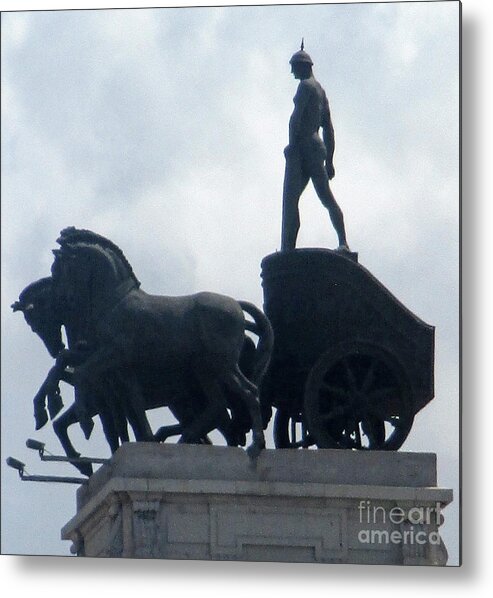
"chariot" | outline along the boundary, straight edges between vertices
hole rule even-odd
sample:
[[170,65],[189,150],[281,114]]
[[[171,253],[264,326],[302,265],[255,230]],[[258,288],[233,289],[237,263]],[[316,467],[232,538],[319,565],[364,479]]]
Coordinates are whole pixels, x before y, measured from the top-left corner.
[[264,309],[274,329],[275,339],[272,360],[261,390],[261,401],[264,414],[276,409],[274,421],[274,440],[276,448],[290,448],[316,446],[320,448],[395,450],[400,448],[408,435],[415,416],[434,396],[434,327],[423,322],[403,305],[367,270],[357,263],[356,254],[320,249],[299,249],[267,256],[262,263]]

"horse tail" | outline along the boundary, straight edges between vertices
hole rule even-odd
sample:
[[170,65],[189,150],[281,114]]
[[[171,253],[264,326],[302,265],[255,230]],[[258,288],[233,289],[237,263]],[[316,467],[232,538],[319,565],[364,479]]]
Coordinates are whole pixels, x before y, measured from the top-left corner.
[[250,379],[258,387],[262,380],[266,372],[269,365],[273,349],[274,341],[274,333],[270,322],[263,312],[254,305],[248,302],[242,301],[238,302],[243,311],[252,317],[254,321],[245,320],[245,330],[251,331],[259,337],[255,355],[255,361]]

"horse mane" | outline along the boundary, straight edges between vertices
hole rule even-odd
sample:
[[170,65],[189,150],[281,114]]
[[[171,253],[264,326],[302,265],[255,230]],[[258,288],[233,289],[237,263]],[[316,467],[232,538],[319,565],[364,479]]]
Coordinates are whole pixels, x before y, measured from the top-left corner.
[[128,270],[130,275],[138,286],[141,284],[134,272],[132,267],[121,249],[115,243],[101,235],[92,231],[85,229],[78,229],[72,226],[62,230],[57,241],[62,247],[77,243],[85,243],[93,245],[95,244],[99,245],[104,249],[109,249],[117,255]]

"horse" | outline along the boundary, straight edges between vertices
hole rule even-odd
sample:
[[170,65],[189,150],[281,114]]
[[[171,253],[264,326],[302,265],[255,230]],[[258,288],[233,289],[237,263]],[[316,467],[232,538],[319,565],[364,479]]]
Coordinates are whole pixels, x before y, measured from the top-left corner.
[[[59,388],[60,381],[64,381],[74,386],[73,376],[71,368],[83,362],[87,356],[87,347],[81,342],[75,348],[70,341],[74,334],[70,329],[66,329],[69,348],[65,348],[61,335],[62,322],[53,305],[52,288],[52,277],[46,277],[30,284],[21,293],[18,300],[11,305],[14,312],[21,311],[30,327],[41,339],[56,362],[49,372],[34,399],[34,413],[37,430],[42,428],[48,420],[45,403],[47,396],[50,419],[54,419],[63,406]],[[105,436],[113,454],[122,442],[127,442],[129,438],[125,418],[120,410],[115,413],[115,395],[119,392],[116,386],[118,376],[113,371],[103,385],[95,384],[84,392],[90,403],[90,417],[100,416]],[[76,458],[81,455],[73,446],[68,435],[68,428],[75,423],[81,423],[78,409],[81,391],[80,387],[75,387],[76,401],[59,417],[53,423],[54,430],[69,458]],[[234,443],[219,427],[229,444],[244,445],[250,425],[245,413],[239,412],[237,405],[229,405],[234,415],[236,435]],[[256,348],[251,338],[245,336],[240,359],[240,370],[247,375],[251,375],[254,369]],[[170,436],[181,434],[184,425],[182,421],[176,425],[162,426],[154,436],[156,440],[163,442]],[[87,463],[73,463],[84,475],[91,476],[93,467]],[[86,439],[90,437],[93,424],[86,420],[83,429]],[[180,414],[175,413],[175,417],[187,420],[182,409]],[[201,440],[205,444],[211,444],[207,436]],[[114,419],[118,419],[118,426],[114,425]]]
[[[61,324],[52,301],[52,290],[51,277],[45,277],[28,285],[20,294],[19,299],[10,306],[14,312],[21,311],[27,323],[34,332],[40,337],[51,356],[55,359],[65,347],[62,338]],[[48,405],[50,416],[53,419],[63,407],[59,391],[57,386],[49,385],[46,381],[34,398],[34,412],[36,423],[36,429],[40,429],[49,420],[45,407],[45,397],[48,396]],[[64,374],[60,371],[60,381]]]
[[[178,315],[188,322],[189,327],[188,340],[182,343],[177,354],[164,352],[165,356],[171,357],[160,366],[164,374],[164,389],[160,382],[161,374],[157,365],[160,361],[155,359],[150,368],[144,365],[150,354],[143,360],[138,358],[131,363],[126,359],[120,360],[120,368],[108,364],[100,370],[99,376],[92,371],[90,350],[88,354],[89,365],[82,360],[68,381],[72,383],[76,371],[85,368],[86,375],[76,385],[76,389],[89,388],[98,396],[105,394],[110,398],[110,404],[114,404],[115,398],[133,397],[125,408],[135,407],[135,395],[140,398],[136,414],[146,409],[167,404],[181,423],[176,426],[165,426],[154,436],[161,440],[172,434],[182,433],[181,441],[198,442],[207,442],[206,434],[200,435],[200,429],[216,427],[211,424],[217,414],[221,413],[220,421],[217,425],[230,444],[245,444],[237,440],[249,430],[251,421],[257,417],[257,435],[248,451],[251,456],[257,454],[262,440],[258,433],[258,415],[251,416],[252,403],[250,394],[245,397],[246,392],[253,391],[248,381],[244,382],[242,378],[242,371],[249,374],[250,378],[258,385],[268,365],[273,341],[272,330],[268,321],[262,313],[253,305],[208,293],[201,293],[193,298],[154,298],[137,289],[139,284],[121,250],[105,238],[88,231],[79,231],[75,229],[66,229],[59,240],[62,250],[55,250],[54,274],[63,267],[73,273],[72,287],[61,292],[58,287],[58,303],[55,309],[48,310],[53,326],[46,334],[48,338],[60,333],[60,321],[63,319],[70,345],[69,335],[80,341],[90,337],[99,351],[98,357],[92,357],[93,363],[107,352],[107,348],[101,353],[100,337],[108,333],[102,334],[101,324],[94,326],[94,320],[103,305],[112,312],[111,299],[118,304],[125,298],[128,303],[117,317],[123,318],[134,317],[134,327],[131,331],[131,338],[136,350],[143,346],[162,353],[161,340],[154,336],[150,346],[145,335],[144,340],[137,338],[140,324],[147,318],[160,324],[167,339],[173,340],[172,334],[178,333],[181,326],[180,322],[170,323],[167,319],[164,327],[161,321],[163,313],[170,315],[169,307],[173,305],[172,313],[178,305]],[[218,359],[221,365],[225,354],[227,364],[232,364],[231,351],[228,347],[228,330],[223,317],[230,310],[233,303],[237,309],[230,312],[236,317],[235,324],[241,317],[242,325],[242,346],[240,375],[237,371],[238,363],[233,364],[230,370],[212,365],[217,379],[208,380],[206,373],[211,360]],[[99,276],[105,270],[100,268],[105,262],[113,276],[113,288],[109,285],[101,284],[101,276],[92,277],[93,287],[110,289],[110,299],[95,299],[99,306],[87,301],[89,294],[80,305],[70,305],[75,296],[86,296],[89,288],[84,282],[84,263],[92,260]],[[236,440],[231,442],[231,427],[223,410],[214,405],[203,388],[219,387],[219,397],[227,396],[227,405],[235,418],[235,414],[240,414],[237,420],[241,422],[241,413],[247,413],[247,417],[243,417],[242,432],[236,424]],[[54,428],[68,454],[77,455],[70,443],[67,432],[68,426],[81,419],[75,405],[68,409],[54,424]],[[202,336],[197,344],[195,335],[190,335],[190,319],[194,320],[193,330],[208,329],[212,323],[212,332],[216,334],[219,345],[210,342],[204,345]],[[137,438],[150,439],[150,429],[140,413],[132,424]],[[26,320],[33,317],[33,288],[30,288],[31,302],[21,293],[20,300],[14,310],[23,310]],[[197,414],[205,410],[208,402],[209,418],[207,426],[191,425]],[[195,369],[191,368],[190,376],[181,368],[175,366],[180,363],[184,366],[186,350],[190,359],[195,360]],[[108,392],[108,382],[115,382],[119,370],[122,383],[119,393]],[[68,374],[58,363],[47,378],[52,378],[51,385],[61,373],[67,378]],[[250,339],[243,335],[245,330],[251,330],[259,335],[257,350]],[[204,306],[210,303],[215,311],[216,320],[204,315]],[[75,355],[66,349],[63,354],[66,366]],[[144,305],[151,314],[135,312],[135,304]],[[238,306],[255,318],[253,323],[245,319],[242,311],[238,314]],[[189,379],[181,387],[175,382],[178,374]],[[86,415],[92,417],[96,412],[93,404]],[[129,368],[132,363],[136,364],[135,374],[128,376],[133,366]],[[233,350],[237,351],[238,337],[234,338]],[[115,351],[115,344],[110,335],[110,345]],[[226,382],[217,376],[217,372],[225,376]],[[158,308],[154,315],[152,311],[157,304]],[[54,276],[49,282],[53,287]],[[45,315],[43,320],[50,320]],[[251,356],[245,359],[246,353]],[[102,392],[106,385],[106,393]],[[228,441],[228,428],[230,436]],[[99,384],[94,383],[99,379]],[[35,331],[39,332],[39,326]],[[87,397],[88,393],[82,393]],[[255,359],[251,358],[254,353]]]
[[[79,336],[94,348],[87,360],[74,370],[74,380],[79,383],[103,376],[115,369],[125,372],[124,381],[129,391],[123,395],[133,398],[130,403],[141,438],[150,440],[154,438],[145,414],[146,408],[142,388],[157,390],[160,397],[164,394],[170,407],[176,411],[185,399],[197,396],[205,397],[205,404],[193,412],[192,419],[183,429],[180,442],[197,442],[220,424],[226,431],[231,423],[228,411],[227,391],[248,410],[252,427],[252,442],[246,451],[252,459],[256,459],[265,445],[258,391],[258,383],[266,372],[273,348],[273,332],[267,317],[252,304],[214,293],[204,292],[182,297],[156,296],[145,293],[120,248],[106,238],[92,232],[71,227],[62,231],[52,267],[53,287],[55,303],[65,322],[77,323]],[[250,381],[240,371],[239,360],[248,324],[244,316],[244,311],[252,317],[259,337],[255,370]]]
[[[62,323],[54,307],[52,299],[52,277],[45,277],[28,285],[21,293],[18,300],[11,305],[14,312],[21,311],[30,327],[41,339],[51,355],[56,361],[34,398],[35,430],[41,429],[48,421],[45,401],[48,397],[48,411],[53,423],[54,430],[69,458],[78,458],[81,454],[75,450],[68,436],[68,429],[70,425],[81,421],[78,411],[80,388],[75,387],[76,401],[59,417],[55,419],[63,407],[59,386],[60,381],[64,381],[74,386],[72,367],[82,363],[87,356],[87,349],[82,342],[70,348],[71,332],[67,330],[69,349],[66,349],[62,339]],[[95,398],[90,402],[92,410],[92,416],[99,415],[101,419],[103,430],[113,453],[121,443],[129,440],[125,417],[122,411],[115,411],[116,402],[106,400],[100,387],[86,389],[86,394]],[[89,463],[73,464],[85,475],[91,475],[92,467]],[[83,430],[87,439],[91,434],[93,423],[86,421]],[[114,384],[109,381],[105,385],[104,392],[115,392]]]

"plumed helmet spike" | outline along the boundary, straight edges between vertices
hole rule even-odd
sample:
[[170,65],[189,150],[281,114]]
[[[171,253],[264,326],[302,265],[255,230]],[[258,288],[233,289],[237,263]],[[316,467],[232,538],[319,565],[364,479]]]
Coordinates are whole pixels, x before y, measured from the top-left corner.
[[304,51],[304,38],[302,38],[300,50],[295,53],[291,58],[289,62],[291,65],[295,63],[304,63],[313,66],[313,62],[309,54]]

